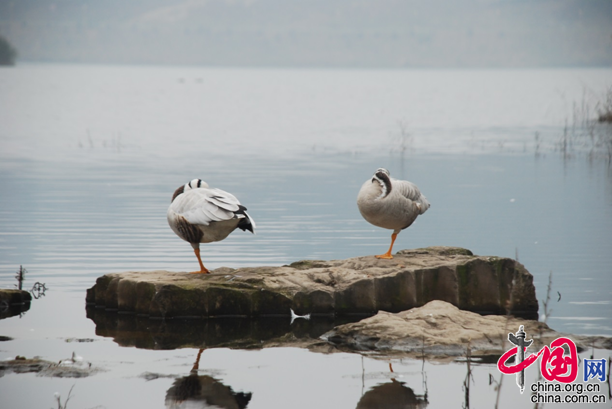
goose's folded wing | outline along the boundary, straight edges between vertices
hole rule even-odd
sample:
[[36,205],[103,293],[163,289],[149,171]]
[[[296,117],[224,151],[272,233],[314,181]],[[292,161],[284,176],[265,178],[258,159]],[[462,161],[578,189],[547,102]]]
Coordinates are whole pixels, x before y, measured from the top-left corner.
[[234,212],[239,210],[240,204],[237,198],[233,195],[220,189],[215,188],[211,189],[208,189],[208,197],[210,201],[219,207],[228,211]]
[[401,195],[410,200],[416,203],[420,210],[420,214],[422,214],[431,206],[427,199],[420,191],[418,187],[414,184],[410,182],[401,180],[393,180],[393,186]]
[[414,184],[410,182],[401,180],[393,180],[393,188],[397,190],[401,195],[413,201],[418,201],[422,195],[418,187]]
[[175,199],[176,206],[172,210],[181,215],[191,224],[209,225],[211,222],[215,222],[229,220],[236,217],[235,212],[239,210],[239,203],[233,195],[218,189],[195,189],[184,193]]

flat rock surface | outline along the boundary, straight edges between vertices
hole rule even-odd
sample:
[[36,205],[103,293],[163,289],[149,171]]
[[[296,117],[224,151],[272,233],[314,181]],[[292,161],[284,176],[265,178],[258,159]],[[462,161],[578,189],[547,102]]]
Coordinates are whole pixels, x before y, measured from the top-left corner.
[[331,261],[305,260],[284,266],[231,269],[224,267],[213,270],[211,274],[192,274],[163,271],[131,272],[108,274],[98,278],[95,285],[87,291],[87,303],[106,310],[132,313],[153,318],[186,318],[289,316],[291,309],[300,314],[340,316],[347,315],[372,315],[380,311],[397,312],[424,305],[433,300],[443,300],[464,310],[487,314],[510,314],[536,319],[538,308],[532,275],[519,263],[512,259],[473,255],[469,250],[452,247],[430,247],[422,249],[400,251],[390,260],[380,260],[370,256]]
[[[508,341],[508,333],[517,333],[520,325],[524,325],[524,330],[527,335],[526,339],[533,339],[534,343],[530,348],[531,352],[538,351],[544,344],[548,345],[557,338],[564,335],[549,328],[546,323],[507,316],[492,315],[486,316],[461,310],[445,301],[432,301],[421,307],[397,313],[380,312],[374,316],[362,320],[358,322],[341,325],[324,334],[322,338],[335,345],[346,349],[358,351],[395,352],[406,353],[416,356],[464,356],[469,346],[472,355],[499,355],[511,347]],[[612,339],[601,337],[590,337],[567,335],[582,349],[593,347],[601,349],[612,349]]]

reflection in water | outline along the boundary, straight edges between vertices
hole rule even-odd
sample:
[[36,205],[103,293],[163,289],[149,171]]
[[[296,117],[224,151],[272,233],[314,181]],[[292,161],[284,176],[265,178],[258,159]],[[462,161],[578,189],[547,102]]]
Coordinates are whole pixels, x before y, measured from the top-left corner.
[[467,371],[466,376],[463,383],[464,396],[464,400],[463,409],[470,409],[470,386],[473,379],[472,371],[471,366],[471,347],[469,341],[468,344],[466,354],[466,361]]
[[11,317],[16,315],[20,315],[30,309],[31,297],[29,293],[20,289],[8,289],[0,291],[0,319]]
[[3,319],[11,317],[22,314],[30,309],[30,302],[26,303],[17,305],[10,305],[6,302],[2,301],[0,304],[0,319]]
[[45,284],[37,282],[33,285],[32,289],[28,291],[23,288],[27,271],[21,264],[14,277],[17,281],[17,285],[7,289],[3,289],[0,292],[0,319],[3,319],[18,315],[20,316],[30,309],[32,298],[39,299],[45,295],[47,288]]
[[405,386],[405,383],[392,379],[392,382],[378,385],[372,388],[362,396],[356,407],[358,409],[372,409],[377,408],[394,409],[414,409],[427,407],[428,402],[426,397],[421,397],[416,395],[411,388]]
[[296,320],[292,323],[287,317],[267,317],[255,320],[250,318],[230,317],[198,320],[188,319],[157,320],[131,314],[120,314],[93,307],[87,307],[87,317],[96,323],[96,335],[113,338],[120,346],[133,346],[144,349],[172,349],[196,346],[238,348],[261,348],[266,341],[280,340],[296,342],[305,341],[317,341],[321,335],[338,325],[357,320],[362,317],[350,317],[339,320],[328,317],[313,317],[309,320]]
[[[415,409],[428,407],[428,392],[426,376],[424,369],[425,360],[423,355],[421,372],[423,379],[423,385],[424,395],[416,395],[413,390],[406,386],[404,382],[398,382],[395,378],[391,378],[391,382],[377,385],[363,395],[357,405],[357,409],[383,408],[387,409]],[[392,375],[394,372],[392,362],[389,362],[389,370]],[[365,371],[363,371],[362,378],[362,384],[364,381]],[[362,357],[362,371],[363,369],[363,355]]]
[[25,281],[25,275],[27,272],[27,271],[21,264],[20,267],[15,277],[18,282],[18,289],[21,290],[22,290],[24,279]]
[[176,380],[171,388],[167,390],[165,403],[166,407],[171,409],[188,408],[194,408],[243,409],[246,408],[252,396],[252,393],[234,392],[231,387],[225,385],[215,378],[208,376],[198,376],[199,363],[203,349],[200,349],[193,367],[189,376],[180,378]]

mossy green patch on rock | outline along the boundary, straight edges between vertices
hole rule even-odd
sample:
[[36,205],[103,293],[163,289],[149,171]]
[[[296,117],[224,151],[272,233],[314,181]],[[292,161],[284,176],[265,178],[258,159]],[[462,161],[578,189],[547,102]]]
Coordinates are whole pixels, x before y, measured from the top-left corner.
[[151,301],[150,306],[150,310],[151,316],[161,318],[172,317],[183,318],[181,317],[200,318],[206,316],[201,312],[206,311],[207,303],[207,297],[202,289],[195,287],[191,289],[186,289],[174,284],[168,284],[160,287]]
[[325,261],[319,260],[300,260],[302,261],[297,261],[290,264],[289,263],[289,267],[299,270],[309,270],[307,269],[326,267],[327,265]]
[[402,271],[392,275],[384,276],[375,278],[374,282],[375,288],[375,296],[378,309],[389,311],[399,311],[412,308],[417,305],[417,294],[415,282],[415,275],[408,271]]
[[415,306],[421,306],[433,300],[440,300],[449,302],[456,306],[458,300],[458,293],[457,276],[455,270],[445,265],[434,268],[430,268],[416,271],[416,278],[417,286],[420,290],[417,297],[417,302]]
[[370,315],[376,313],[377,309],[374,287],[374,281],[369,279],[363,279],[352,283],[345,288],[335,293],[335,302],[334,309],[336,313],[341,315],[358,314]]
[[293,298],[292,303],[292,308],[296,314],[303,315],[307,314],[318,315],[333,315],[335,312],[335,302],[333,292],[316,289],[312,291],[297,292]]
[[231,316],[243,316],[245,317],[252,316],[251,297],[253,290],[247,290],[240,288],[230,288],[213,286],[206,289],[207,304],[206,311],[208,317]]
[[415,252],[423,252],[431,254],[435,254],[443,256],[451,256],[455,255],[462,256],[473,256],[473,254],[470,250],[458,247],[431,246],[433,247],[420,248],[413,250],[408,249],[406,250],[400,250],[397,254],[409,254]]

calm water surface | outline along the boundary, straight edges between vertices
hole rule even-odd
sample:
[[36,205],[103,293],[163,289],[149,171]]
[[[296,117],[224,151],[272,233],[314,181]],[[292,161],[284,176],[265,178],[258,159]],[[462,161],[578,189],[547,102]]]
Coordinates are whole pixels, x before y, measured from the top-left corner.
[[[149,329],[123,340],[104,332],[85,314],[85,292],[101,274],[131,270],[191,271],[198,264],[189,245],[176,237],[167,225],[165,213],[175,188],[196,177],[237,195],[258,224],[256,236],[237,231],[227,239],[201,248],[207,268],[286,264],[301,259],[337,259],[378,253],[387,249],[390,233],[365,223],[354,204],[359,187],[379,166],[387,167],[395,177],[413,180],[433,204],[430,210],[399,236],[395,249],[443,245],[466,247],[476,254],[517,257],[534,276],[538,300],[543,301],[552,271],[552,310],[547,324],[561,332],[612,336],[612,171],[606,160],[588,158],[579,145],[568,158],[555,151],[566,122],[571,125],[576,105],[593,107],[601,91],[612,83],[612,70],[468,71],[217,70],[213,69],[26,65],[0,71],[0,287],[12,288],[20,264],[27,268],[26,289],[38,281],[50,288],[25,314],[0,321],[0,335],[14,339],[0,343],[0,357],[37,356],[56,362],[75,353],[105,371],[79,380],[8,374],[0,377],[0,393],[11,409],[55,406],[54,391],[65,397],[74,384],[70,407],[172,407],[173,384],[188,376],[197,355],[197,344],[169,350],[151,350]],[[209,348],[202,353],[199,376],[209,376],[235,392],[252,393],[248,408],[315,407],[353,408],[414,394],[415,405],[438,407],[466,404],[466,363],[436,364],[406,359],[393,359],[394,374],[389,372],[388,360],[343,353],[327,354],[294,348],[251,350]],[[494,364],[474,368],[469,407],[492,407],[498,397],[488,375],[501,379]],[[528,395],[519,396],[513,377],[506,377],[499,400],[501,408],[528,402]],[[537,377],[536,368],[528,368],[527,382]],[[598,357],[610,357],[609,351],[598,351]]]

